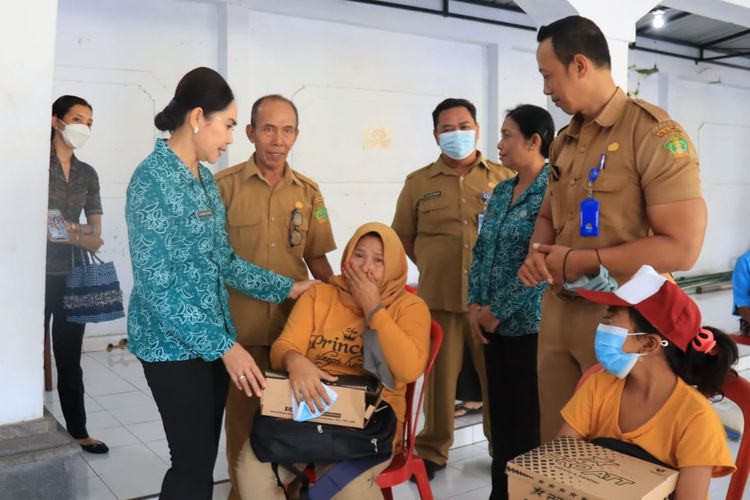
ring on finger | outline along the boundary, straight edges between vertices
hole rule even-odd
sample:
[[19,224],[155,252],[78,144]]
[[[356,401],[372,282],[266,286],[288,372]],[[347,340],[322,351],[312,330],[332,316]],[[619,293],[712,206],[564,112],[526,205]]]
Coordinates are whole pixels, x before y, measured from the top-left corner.
[[243,380],[247,378],[244,374],[240,375],[238,378],[239,380]]

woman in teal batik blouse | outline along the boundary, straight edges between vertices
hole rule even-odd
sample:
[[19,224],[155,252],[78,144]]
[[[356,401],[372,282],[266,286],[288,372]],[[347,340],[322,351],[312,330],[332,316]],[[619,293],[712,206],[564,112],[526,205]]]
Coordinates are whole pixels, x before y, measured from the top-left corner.
[[173,100],[155,119],[156,128],[172,132],[168,140],[157,139],[154,151],[136,168],[127,190],[126,216],[134,282],[128,313],[129,348],[142,362],[146,378],[162,418],[172,461],[162,483],[160,499],[212,499],[213,475],[229,378],[250,397],[258,395],[265,381],[253,359],[235,340],[236,332],[229,310],[225,284],[260,300],[280,303],[288,297],[295,298],[314,282],[297,282],[237,258],[227,241],[225,210],[212,174],[200,161],[216,162],[232,141],[232,130],[236,124],[237,110],[231,89],[219,74],[208,68],[198,68],[186,74],[179,83]]
[[554,134],[554,124],[548,112],[538,106],[522,105],[508,112],[501,128],[501,139],[498,146],[502,163],[516,171],[518,175],[496,186],[486,209],[480,233],[474,249],[469,279],[469,314],[471,330],[475,341],[484,344],[489,400],[493,455],[491,499],[507,499],[508,495],[505,468],[507,461],[540,445],[536,365],[537,338],[541,316],[540,306],[544,285],[528,289],[518,281],[517,274],[527,254],[536,219],[546,190],[548,170],[546,159]]

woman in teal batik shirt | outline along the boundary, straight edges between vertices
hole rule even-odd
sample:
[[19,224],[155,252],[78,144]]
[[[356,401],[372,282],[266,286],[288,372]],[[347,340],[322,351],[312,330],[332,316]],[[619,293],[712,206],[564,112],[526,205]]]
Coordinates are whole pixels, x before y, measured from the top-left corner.
[[198,68],[186,74],[179,83],[173,101],[154,118],[157,129],[171,132],[170,139],[157,139],[154,151],[136,168],[127,190],[126,216],[134,282],[128,310],[129,349],[142,361],[146,378],[162,418],[172,461],[162,483],[160,499],[212,499],[213,475],[229,378],[250,397],[260,394],[264,379],[253,359],[235,340],[236,332],[229,310],[225,284],[260,300],[280,303],[288,297],[295,298],[314,282],[297,282],[237,258],[227,241],[225,210],[212,173],[198,161],[216,162],[232,141],[237,112],[232,91],[221,76],[210,68]]
[[536,367],[537,336],[539,330],[541,297],[545,286],[526,288],[518,281],[517,274],[527,254],[536,219],[546,190],[548,169],[546,161],[550,145],[554,137],[554,124],[548,112],[538,106],[522,105],[508,112],[501,128],[501,139],[498,145],[502,164],[517,171],[518,175],[496,186],[486,209],[480,234],[473,250],[473,258],[469,278],[469,317],[473,338],[484,345],[490,410],[490,419],[493,454],[491,499],[508,499],[506,468],[507,461],[539,445],[539,410]]

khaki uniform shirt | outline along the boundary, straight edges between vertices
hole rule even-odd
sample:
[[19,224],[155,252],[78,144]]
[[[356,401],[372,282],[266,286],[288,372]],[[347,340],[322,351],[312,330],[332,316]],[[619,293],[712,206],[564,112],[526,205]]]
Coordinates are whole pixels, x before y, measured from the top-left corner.
[[[296,280],[308,279],[307,267],[304,260],[322,256],[336,248],[330,223],[324,201],[317,184],[286,165],[283,178],[274,188],[265,180],[256,165],[254,155],[249,160],[219,172],[215,177],[226,209],[228,240],[237,255],[246,260]],[[238,332],[238,341],[245,346],[270,345],[280,333],[293,304],[290,300],[280,305],[259,301],[229,288],[230,310]],[[301,222],[299,215],[293,216],[295,210],[301,213]],[[301,241],[292,247],[292,241]]]
[[435,162],[408,175],[398,200],[392,227],[401,239],[414,240],[414,250],[420,275],[418,292],[431,309],[465,313],[467,309],[468,277],[473,249],[478,233],[478,215],[484,211],[495,185],[516,174],[511,169],[487,160],[479,153],[473,167],[461,177],[442,161],[442,156]]
[[[677,202],[702,197],[697,153],[690,139],[679,124],[672,120],[664,110],[647,102],[628,98],[619,88],[596,119],[584,126],[579,115],[574,116],[569,125],[559,133],[550,150],[549,194],[556,244],[585,249],[610,247],[647,237],[651,234],[646,210],[648,206]],[[591,168],[597,166],[602,153],[607,154],[605,167],[593,185],[593,195],[599,202],[599,237],[580,237],[580,204],[588,195],[588,175]],[[620,284],[629,276],[613,276]]]

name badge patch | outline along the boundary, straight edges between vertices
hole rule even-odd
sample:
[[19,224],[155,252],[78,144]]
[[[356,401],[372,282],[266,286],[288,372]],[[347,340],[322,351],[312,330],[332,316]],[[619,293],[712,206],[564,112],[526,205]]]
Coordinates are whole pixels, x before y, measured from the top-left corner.
[[440,197],[443,193],[440,191],[432,191],[434,192],[430,192],[423,195],[423,200],[428,200]]
[[214,212],[210,209],[205,209],[203,210],[199,210],[195,212],[196,216],[200,219],[203,219],[214,216]]

